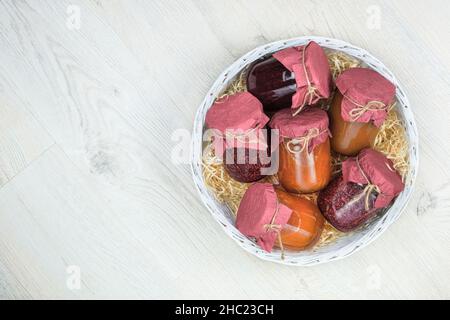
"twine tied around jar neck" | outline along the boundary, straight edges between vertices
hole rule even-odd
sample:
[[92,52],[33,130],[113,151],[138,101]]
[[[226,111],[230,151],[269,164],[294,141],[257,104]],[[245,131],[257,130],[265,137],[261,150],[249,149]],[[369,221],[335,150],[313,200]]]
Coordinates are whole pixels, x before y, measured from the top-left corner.
[[283,243],[282,242],[281,235],[282,225],[278,224],[275,224],[275,220],[277,215],[279,211],[279,201],[277,200],[276,204],[276,208],[273,216],[269,224],[264,224],[264,228],[266,232],[270,232],[272,231],[277,233],[277,236],[279,244],[281,251],[281,259],[284,260],[285,256]]
[[305,150],[309,150],[309,144],[311,140],[328,131],[328,129],[321,131],[320,132],[318,128],[311,128],[305,136],[295,138],[286,143],[286,146],[289,152],[293,154],[297,154],[301,153]]
[[359,119],[365,112],[370,111],[375,111],[388,110],[389,106],[380,101],[374,100],[369,101],[366,105],[359,104],[358,102],[346,95],[343,96],[350,101],[350,102],[356,106],[356,107],[352,109],[349,113],[350,117],[351,117],[351,121],[355,121]]
[[317,92],[318,90],[316,86],[312,85],[306,66],[305,61],[306,46],[307,45],[303,46],[302,55],[302,65],[305,76],[307,83],[307,91],[305,94],[302,104],[293,114],[293,116],[295,116],[302,111],[306,104],[308,98],[309,96],[309,105],[312,104],[313,99],[316,98],[320,99],[321,97]]
[[359,163],[359,159],[360,158],[356,157],[356,163],[358,168],[360,172],[363,176],[367,182],[367,184],[364,189],[363,192],[364,195],[365,193],[365,209],[367,212],[370,208],[369,206],[370,194],[374,191],[378,192],[376,193],[381,193],[381,192],[378,186],[374,184],[373,185],[362,169]]

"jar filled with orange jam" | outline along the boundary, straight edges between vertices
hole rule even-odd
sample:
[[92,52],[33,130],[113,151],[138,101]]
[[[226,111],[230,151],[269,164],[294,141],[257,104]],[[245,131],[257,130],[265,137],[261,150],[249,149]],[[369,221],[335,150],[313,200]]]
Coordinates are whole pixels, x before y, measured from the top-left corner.
[[281,110],[274,115],[269,125],[273,129],[278,129],[280,138],[279,153],[279,157],[278,180],[285,190],[295,193],[309,193],[318,191],[324,188],[330,180],[331,176],[331,157],[328,124],[328,117],[326,112],[317,108],[310,108],[293,117],[290,110]]
[[331,136],[331,146],[333,150],[341,154],[349,156],[353,156],[359,153],[363,148],[373,147],[377,135],[380,127],[386,118],[389,107],[394,98],[395,92],[395,87],[392,83],[375,71],[367,68],[354,68],[346,71],[341,74],[336,81],[337,90],[330,109],[330,116],[331,122],[330,126]]
[[341,154],[352,156],[357,154],[361,150],[368,147],[373,147],[377,135],[380,129],[372,123],[365,123],[354,121],[345,121],[341,114],[341,105],[343,97],[340,92],[336,92],[330,110],[330,116],[331,122],[330,129],[332,133],[331,145],[333,150]]
[[246,191],[240,203],[236,218],[236,226],[239,231],[246,236],[256,239],[258,245],[263,249],[270,252],[274,246],[279,247],[283,255],[285,249],[298,251],[307,249],[313,246],[318,240],[323,229],[324,219],[319,209],[312,201],[305,199],[300,196],[290,194],[283,190],[279,186],[275,186],[269,183],[262,183],[258,182],[251,185]]
[[318,207],[311,201],[288,193],[279,188],[275,188],[279,202],[292,210],[292,213],[288,221],[281,230],[280,235],[281,246],[278,242],[279,247],[283,246],[283,248],[294,250],[303,250],[311,247],[317,242],[323,229],[324,219]]

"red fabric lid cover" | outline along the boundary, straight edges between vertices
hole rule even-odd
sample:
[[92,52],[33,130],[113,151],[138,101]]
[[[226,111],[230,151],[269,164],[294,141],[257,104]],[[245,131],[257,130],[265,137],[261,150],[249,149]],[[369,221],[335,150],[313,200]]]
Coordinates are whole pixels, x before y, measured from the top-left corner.
[[254,183],[246,191],[240,203],[236,219],[236,226],[239,231],[246,236],[256,238],[258,246],[267,251],[271,252],[276,240],[279,231],[273,228],[268,228],[268,225],[275,225],[279,226],[279,230],[286,224],[292,214],[292,210],[279,202],[273,185],[269,183]]
[[310,105],[315,103],[324,98],[330,98],[332,81],[330,69],[326,55],[323,49],[315,42],[312,41],[303,46],[287,48],[273,54],[273,57],[281,63],[290,71],[294,73],[297,86],[297,91],[292,98],[292,109],[300,108],[300,111],[306,105]]
[[364,175],[370,180],[369,182],[375,185],[379,188],[380,192],[377,197],[375,203],[375,208],[382,208],[388,206],[391,201],[404,189],[404,184],[402,181],[401,177],[393,167],[392,161],[388,159],[381,153],[369,148],[365,148],[355,157],[349,158],[342,163],[342,172],[344,181],[348,182],[352,182],[365,185],[369,183],[364,176]]
[[209,110],[206,115],[205,122],[208,128],[217,130],[213,137],[214,147],[218,150],[224,146],[225,148],[242,147],[261,150],[266,150],[267,146],[267,142],[264,135],[261,130],[267,123],[270,119],[263,113],[263,107],[260,101],[249,92],[242,92],[217,100]]
[[311,152],[315,146],[325,142],[329,135],[329,121],[327,113],[323,110],[318,108],[308,108],[296,116],[293,117],[289,109],[284,109],[277,112],[272,118],[269,124],[270,128],[279,130],[280,138],[289,138],[291,139],[304,137],[312,133],[311,138],[308,142],[308,152]]
[[377,72],[368,68],[352,68],[343,72],[336,80],[336,85],[343,96],[341,107],[341,112],[342,118],[346,121],[367,122],[372,121],[378,127],[383,123],[387,116],[389,105],[393,102],[396,90],[395,86],[392,83]]

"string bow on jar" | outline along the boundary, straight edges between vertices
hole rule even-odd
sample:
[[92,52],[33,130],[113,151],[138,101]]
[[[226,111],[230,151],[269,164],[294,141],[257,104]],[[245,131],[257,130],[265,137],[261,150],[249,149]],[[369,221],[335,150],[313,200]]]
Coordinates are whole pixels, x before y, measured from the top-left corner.
[[276,208],[271,220],[270,219],[270,223],[264,225],[264,229],[268,232],[275,232],[277,235],[278,244],[279,244],[281,252],[281,258],[283,261],[285,256],[284,252],[284,248],[281,237],[281,231],[283,227],[281,224],[279,224],[275,223],[280,208],[280,204],[277,199],[276,206]]
[[325,187],[329,181],[331,176],[331,158],[329,136],[329,122],[327,113],[319,108],[308,108],[298,115],[293,117],[290,110],[286,109],[277,112],[272,118],[269,124],[270,128],[279,130],[280,144],[278,149],[279,159],[278,178],[283,188],[292,193],[309,193],[318,191]]
[[323,134],[329,134],[329,130],[327,129],[321,131],[317,128],[310,128],[305,136],[297,137],[289,140],[286,144],[286,147],[289,151],[290,152],[294,154],[299,154],[305,151],[306,149],[309,153],[310,148],[310,144],[313,139],[318,137]]
[[215,156],[224,161],[226,171],[234,179],[240,182],[253,182],[263,178],[264,175],[261,169],[269,166],[270,159],[267,160],[269,150],[265,133],[264,128],[269,119],[264,113],[262,105],[253,95],[247,92],[243,92],[222,98],[215,102],[211,108],[207,111],[205,122],[209,130],[207,132],[212,134],[212,144]]
[[312,41],[303,46],[287,48],[273,54],[273,57],[281,63],[287,69],[294,74],[297,87],[296,93],[293,95],[291,108],[294,116],[300,113],[305,107],[316,103],[323,99],[327,99],[330,97],[332,84],[330,66],[329,68],[328,60],[324,51],[316,42]]
[[354,108],[350,110],[349,114],[352,120],[352,121],[356,121],[364,114],[369,111],[386,111],[388,110],[388,106],[384,103],[380,101],[372,100],[367,103],[368,104],[363,105],[358,103],[354,100],[352,99],[348,96],[344,96],[344,97],[352,102],[355,106]]
[[350,122],[357,122],[364,123],[371,122],[377,127],[381,126],[387,116],[389,106],[393,103],[396,89],[393,83],[374,70],[367,68],[352,68],[343,72],[336,80],[337,94],[341,94],[343,98],[341,106],[341,115],[344,120]]
[[342,163],[342,173],[344,181],[349,182],[357,183],[365,186],[364,192],[365,196],[365,206],[366,210],[370,209],[369,197],[372,192],[376,192],[376,198],[373,205],[374,208],[382,208],[388,206],[393,199],[404,189],[404,184],[401,177],[398,172],[392,169],[392,161],[388,159],[381,153],[370,148],[365,148],[355,157],[349,158]]
[[242,199],[237,213],[236,222],[237,229],[245,235],[256,239],[258,245],[267,252],[271,252],[278,239],[281,250],[281,257],[284,258],[284,250],[281,239],[281,232],[282,228],[288,221],[292,213],[292,210],[279,202],[273,185],[268,183],[255,183],[248,188]]

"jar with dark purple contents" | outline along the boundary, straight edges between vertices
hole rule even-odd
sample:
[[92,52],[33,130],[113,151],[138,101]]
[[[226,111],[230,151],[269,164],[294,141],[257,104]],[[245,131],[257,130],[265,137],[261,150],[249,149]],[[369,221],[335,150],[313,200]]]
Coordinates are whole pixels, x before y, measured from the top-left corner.
[[225,169],[233,179],[242,182],[254,182],[263,178],[265,174],[264,169],[270,167],[270,149],[268,145],[267,130],[264,130],[269,118],[264,114],[262,104],[251,94],[247,92],[242,92],[217,100],[207,112],[205,122],[208,128],[212,129],[213,145],[215,155],[223,158]]
[[[266,149],[260,150],[254,150],[247,148],[226,148],[223,156],[226,172],[234,179],[241,182],[254,182],[260,180],[265,176],[261,169],[265,168],[269,168],[271,164],[270,160],[271,152],[270,143]],[[270,142],[270,138],[266,139]],[[268,133],[271,131],[267,130]],[[270,134],[267,135],[270,137]]]
[[372,217],[377,214],[378,209],[374,208],[374,203],[377,195],[375,191],[371,191],[369,195],[367,209],[366,206],[366,198],[365,187],[359,184],[345,181],[341,175],[331,181],[327,188],[321,191],[318,198],[318,205],[325,218],[337,229],[344,232],[350,231],[356,228]]
[[270,115],[281,109],[290,107],[292,103],[292,97],[296,90],[296,84],[294,74],[285,67],[277,60],[270,55],[269,57],[258,60],[251,65],[247,73],[247,89],[250,92],[262,102],[266,114]]
[[399,193],[404,190],[404,185],[400,176],[394,168],[392,162],[379,152],[368,148],[363,150],[355,157],[349,158],[342,163],[342,174],[337,177],[324,189],[319,193],[318,200],[318,205],[325,218],[337,229],[344,232],[352,231],[362,225],[377,214],[382,208],[386,208]]
[[292,47],[281,50],[275,53],[270,57],[257,61],[251,66],[247,74],[247,89],[261,101],[264,107],[264,111],[270,116],[277,111],[281,109],[291,107],[294,115],[299,113],[306,106],[315,105],[327,100],[331,96],[332,79],[327,57],[323,49],[316,42],[312,41],[303,46]]

